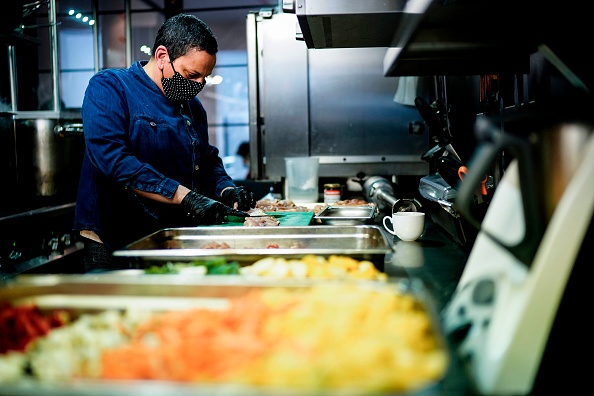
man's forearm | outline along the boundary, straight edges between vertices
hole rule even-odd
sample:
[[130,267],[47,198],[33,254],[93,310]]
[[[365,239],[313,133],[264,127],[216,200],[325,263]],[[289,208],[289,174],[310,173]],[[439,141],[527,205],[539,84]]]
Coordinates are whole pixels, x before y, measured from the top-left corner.
[[164,203],[179,204],[181,203],[184,197],[188,194],[190,190],[186,187],[182,185],[179,185],[174,194],[172,198],[167,198],[159,194],[138,190],[135,189],[134,192],[140,196],[160,202]]

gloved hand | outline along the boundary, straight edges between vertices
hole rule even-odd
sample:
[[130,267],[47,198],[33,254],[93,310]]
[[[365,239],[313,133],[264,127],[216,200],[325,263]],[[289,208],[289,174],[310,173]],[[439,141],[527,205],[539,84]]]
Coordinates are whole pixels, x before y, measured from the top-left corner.
[[[253,193],[248,191],[241,187],[237,187],[233,188],[230,188],[224,191],[222,195],[222,201],[227,205],[235,209],[246,211],[256,206],[256,201],[255,197]],[[237,206],[234,204],[237,203]]]
[[225,219],[225,215],[232,215],[244,217],[250,216],[246,213],[227,206],[222,203],[192,191],[190,191],[183,199],[181,203],[187,211],[189,216],[194,220],[202,224],[213,224],[222,223]]

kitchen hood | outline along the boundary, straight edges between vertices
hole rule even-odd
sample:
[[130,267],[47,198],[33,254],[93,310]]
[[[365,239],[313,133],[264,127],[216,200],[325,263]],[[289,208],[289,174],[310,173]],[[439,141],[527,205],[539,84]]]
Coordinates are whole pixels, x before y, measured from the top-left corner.
[[507,0],[491,1],[450,0],[284,0],[283,12],[294,12],[297,16],[304,40],[308,48],[387,47],[384,65],[385,76],[456,75],[491,74],[506,72],[519,73],[528,72],[530,55],[537,50],[533,36],[526,2]]
[[433,0],[423,14],[411,20],[415,24],[401,25],[397,27],[384,61],[384,74],[388,76],[419,75],[471,75],[509,73],[528,73],[530,65],[530,54],[537,51],[534,27],[531,22],[526,4],[521,1],[455,1]]
[[296,14],[303,34],[303,38],[308,48],[345,48],[368,47],[388,47],[392,43],[395,30],[398,26],[407,25],[412,25],[411,19],[418,18],[425,10],[432,0],[417,0],[413,1],[399,0],[283,0],[283,11]]

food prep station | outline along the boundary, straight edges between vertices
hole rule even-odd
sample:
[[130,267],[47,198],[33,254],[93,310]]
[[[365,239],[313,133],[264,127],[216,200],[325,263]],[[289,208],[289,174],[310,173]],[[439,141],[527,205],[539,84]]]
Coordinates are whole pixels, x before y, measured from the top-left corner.
[[[418,243],[416,253],[399,249],[398,239],[388,235],[378,224],[379,219],[377,205],[371,205],[343,210],[329,206],[317,214],[309,212],[310,225],[304,226],[250,227],[230,225],[160,230],[113,253],[120,259],[129,263],[129,269],[120,271],[57,275],[22,274],[13,278],[0,292],[0,301],[18,304],[35,303],[44,312],[63,308],[78,315],[108,311],[144,308],[156,311],[208,307],[255,289],[284,288],[311,288],[316,285],[338,282],[359,284],[364,288],[387,288],[414,296],[421,301],[428,314],[447,355],[448,362],[446,370],[437,380],[412,390],[379,392],[386,395],[412,395],[433,392],[440,394],[449,389],[466,390],[471,386],[441,330],[438,313],[453,289],[457,270],[447,273],[448,284],[434,283],[436,279],[427,279],[429,287],[425,286],[422,274],[413,272],[420,269],[424,249],[435,250],[433,238],[439,238],[438,245],[449,245],[452,255],[451,265],[458,266],[465,253],[461,246],[453,244],[438,231],[436,225],[428,223],[426,232]],[[261,258],[272,257],[296,260],[308,254],[326,258],[336,255],[373,263],[377,270],[389,275],[387,282],[365,280],[299,279],[266,278],[241,275],[148,275],[144,270],[155,265],[163,265],[168,262],[186,263],[202,259],[222,258],[248,266]],[[78,379],[73,381],[52,383],[31,379],[15,384],[0,384],[0,393],[8,395],[20,395],[33,390],[50,395],[77,394],[87,395],[104,394],[132,395],[141,392],[148,395],[170,392],[177,394],[254,394],[321,395],[366,394],[366,391],[321,389],[308,390],[282,389],[267,386],[257,387],[231,383],[217,384],[192,384],[167,381],[140,381],[126,382],[91,379]],[[202,248],[214,242],[227,244],[228,248],[220,249]],[[272,241],[279,247],[266,248]],[[435,277],[436,273],[427,271],[427,275]],[[443,257],[445,248],[438,254]]]

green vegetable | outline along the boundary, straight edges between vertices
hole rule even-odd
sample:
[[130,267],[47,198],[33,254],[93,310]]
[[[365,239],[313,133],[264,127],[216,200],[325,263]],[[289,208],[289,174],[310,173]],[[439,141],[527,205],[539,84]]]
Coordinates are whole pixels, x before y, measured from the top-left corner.
[[219,258],[213,258],[206,260],[195,260],[189,263],[178,262],[176,263],[168,262],[161,266],[154,265],[145,269],[144,274],[178,274],[182,268],[193,266],[205,266],[207,269],[207,275],[231,275],[240,274],[240,267],[239,263],[235,261],[228,263],[225,258],[217,257]]
[[237,262],[232,262],[228,264],[221,264],[211,267],[207,267],[207,275],[231,275],[240,274],[239,268],[241,268]]
[[145,269],[144,272],[146,274],[177,274],[178,272],[176,265],[168,261],[165,265],[159,266],[154,265]]

